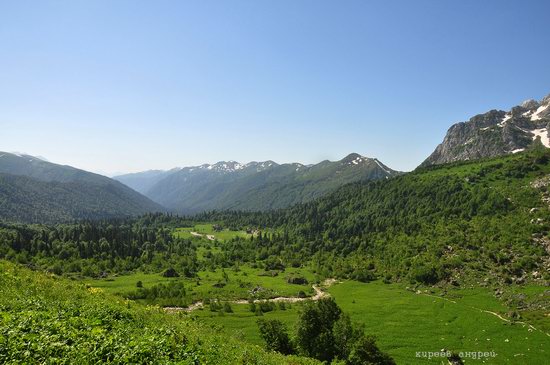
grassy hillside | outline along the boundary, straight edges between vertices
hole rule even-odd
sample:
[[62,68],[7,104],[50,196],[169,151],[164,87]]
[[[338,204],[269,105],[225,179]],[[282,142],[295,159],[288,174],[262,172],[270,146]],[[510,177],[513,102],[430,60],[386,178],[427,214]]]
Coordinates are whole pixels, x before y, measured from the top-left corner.
[[[196,224],[191,227],[178,227],[174,233],[176,237],[185,239],[201,237],[206,240],[212,240],[224,241],[232,239],[237,237],[246,238],[250,238],[252,234],[245,231],[233,231],[226,229],[215,230],[212,224],[206,223],[204,224]],[[194,235],[190,232],[201,235],[201,236]]]
[[116,364],[141,363],[190,364],[317,364],[313,360],[279,355],[265,352],[259,347],[221,336],[207,326],[203,326],[178,315],[166,314],[155,307],[144,307],[105,294],[100,289],[90,288],[55,277],[34,272],[0,260],[0,363],[7,364],[34,363],[47,363],[66,364],[72,363],[89,364],[105,363]]
[[140,281],[144,289],[152,289],[161,285],[168,286],[180,283],[185,289],[185,294],[172,298],[142,298],[145,303],[153,302],[160,305],[171,306],[177,306],[188,305],[198,301],[212,299],[228,300],[247,299],[251,297],[250,291],[257,287],[263,289],[253,297],[258,298],[270,298],[282,296],[297,296],[300,291],[304,292],[307,296],[313,295],[311,284],[288,284],[287,277],[305,277],[309,283],[313,282],[316,278],[309,270],[301,268],[290,269],[276,276],[265,275],[264,270],[247,266],[241,266],[238,271],[221,269],[200,271],[192,278],[179,277],[175,278],[164,278],[161,273],[145,273],[139,272],[126,275],[119,275],[102,279],[85,279],[84,282],[94,287],[101,288],[108,292],[126,297],[136,296],[139,291],[135,284]]

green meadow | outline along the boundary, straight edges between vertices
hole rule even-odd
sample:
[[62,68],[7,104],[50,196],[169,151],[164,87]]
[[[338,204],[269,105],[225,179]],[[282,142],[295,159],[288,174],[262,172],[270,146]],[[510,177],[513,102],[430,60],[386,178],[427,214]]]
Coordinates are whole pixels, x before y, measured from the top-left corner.
[[[367,333],[375,335],[382,350],[387,352],[400,364],[440,363],[441,359],[416,358],[416,352],[435,352],[444,349],[459,352],[494,352],[497,356],[476,360],[463,357],[466,363],[495,364],[546,364],[550,355],[550,337],[538,328],[534,329],[525,324],[507,322],[497,316],[506,314],[506,309],[487,289],[459,289],[447,294],[447,298],[424,292],[418,294],[404,288],[398,284],[387,284],[377,281],[366,284],[353,281],[348,281],[333,286],[328,290],[342,309],[351,315],[353,320],[364,325]],[[256,324],[257,316],[249,310],[249,305],[232,305],[233,313],[222,313],[212,312],[207,308],[193,312],[190,316],[195,316],[202,321],[221,328],[227,333],[255,344],[262,344]],[[284,322],[292,332],[301,305],[295,302],[291,308],[264,313],[263,318],[278,319]]]
[[203,235],[202,239],[208,240],[207,235],[214,236],[215,240],[221,241],[225,241],[236,237],[249,238],[253,235],[244,231],[236,231],[227,229],[223,229],[218,231],[214,229],[214,224],[210,223],[205,223],[201,224],[197,224],[192,227],[180,227],[175,229],[174,234],[177,238],[192,239],[198,238],[190,232],[194,232]]
[[[521,317],[515,321],[510,320],[510,306],[505,305],[507,298],[498,299],[491,290],[479,286],[441,289],[431,288],[413,291],[400,284],[386,284],[380,281],[365,283],[346,281],[331,286],[328,291],[345,313],[349,313],[353,320],[364,325],[367,334],[376,335],[379,347],[388,353],[400,364],[441,363],[441,358],[427,359],[428,353],[438,352],[444,349],[463,354],[462,358],[466,364],[544,364],[550,354],[550,319],[544,310],[521,312]],[[248,264],[229,268],[199,271],[194,278],[167,278],[162,276],[162,272],[154,273],[137,272],[126,275],[115,275],[102,279],[87,279],[86,283],[110,293],[125,297],[136,291],[138,280],[146,288],[171,282],[183,282],[186,291],[185,303],[189,304],[210,299],[225,301],[254,298],[267,299],[281,296],[296,297],[301,292],[308,296],[313,295],[312,283],[319,283],[323,279],[307,268],[287,268],[281,272],[268,272],[253,265]],[[250,305],[231,303],[231,311],[211,311],[207,305],[188,314],[180,313],[185,317],[190,317],[216,330],[255,345],[263,345],[257,326],[258,313],[251,311]],[[205,255],[223,254],[225,242],[237,237],[251,237],[245,231],[215,230],[213,224],[198,224],[193,227],[177,228],[173,233],[178,237],[192,239],[196,247],[198,261],[206,261]],[[302,304],[297,301],[264,313],[261,318],[281,320],[293,332]],[[531,303],[548,294],[547,288],[533,285],[508,287],[507,295],[520,296]],[[290,276],[307,278],[308,284],[299,285],[287,283]],[[491,356],[478,359],[468,358],[480,352]],[[152,304],[168,305],[167,302],[157,301]],[[200,233],[202,237],[193,236],[191,232]],[[140,299],[139,301],[150,305],[150,301]],[[215,240],[208,239],[206,235],[213,235]],[[253,295],[253,289],[260,289]]]
[[[167,283],[172,281],[183,282],[189,299],[189,303],[208,298],[226,300],[247,299],[251,297],[250,291],[258,287],[257,298],[270,298],[282,296],[297,296],[300,291],[312,296],[313,292],[311,285],[288,284],[286,279],[290,276],[299,276],[304,277],[311,283],[317,280],[316,276],[306,269],[302,268],[293,268],[274,276],[264,275],[264,270],[243,266],[238,269],[217,269],[213,271],[199,271],[196,278],[164,278],[161,273],[135,273],[128,275],[114,276],[103,279],[87,279],[86,283],[94,287],[100,288],[110,293],[125,296],[136,290],[138,281],[142,282],[143,287],[149,287],[162,283]],[[222,282],[224,287],[219,287]],[[228,279],[226,282],[224,276]]]

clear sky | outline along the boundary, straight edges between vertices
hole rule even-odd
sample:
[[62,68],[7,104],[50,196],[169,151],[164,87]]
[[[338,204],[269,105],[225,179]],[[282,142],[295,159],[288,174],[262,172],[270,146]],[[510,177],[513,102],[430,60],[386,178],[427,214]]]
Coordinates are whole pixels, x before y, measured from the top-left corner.
[[321,1],[317,0],[177,1],[44,1],[0,1],[0,150],[24,152],[89,170],[109,173],[171,168],[227,160],[246,162],[253,160],[313,163],[325,159],[337,160],[352,152],[378,158],[394,169],[411,170],[432,152],[451,124],[491,109],[507,109],[528,98],[539,99],[550,92],[550,1],[463,0],[459,1]]

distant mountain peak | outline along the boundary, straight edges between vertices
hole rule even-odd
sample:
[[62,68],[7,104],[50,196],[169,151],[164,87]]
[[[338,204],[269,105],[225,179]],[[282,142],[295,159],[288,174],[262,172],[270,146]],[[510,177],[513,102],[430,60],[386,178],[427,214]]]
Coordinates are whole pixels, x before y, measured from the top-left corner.
[[30,162],[34,161],[38,161],[49,162],[46,158],[39,156],[34,156],[26,153],[18,152],[1,152],[0,150],[0,158],[2,157],[9,156],[13,157],[13,156],[21,158],[26,159]]
[[252,161],[244,165],[247,166],[263,166],[267,167],[271,166],[278,165],[278,164],[271,160],[266,160],[268,161]]
[[345,157],[341,160],[344,161],[354,160],[354,159],[363,157],[363,156],[357,153],[350,153]]
[[523,108],[530,109],[534,109],[538,108],[540,104],[536,100],[532,99],[529,99],[521,103],[521,105]]
[[220,161],[213,165],[210,165],[213,170],[225,172],[232,172],[244,169],[245,166],[238,162],[234,161]]
[[343,164],[348,165],[358,165],[365,162],[372,160],[372,159],[363,156],[357,153],[351,153],[341,160],[339,161]]
[[250,162],[246,164],[241,163],[236,161],[220,161],[214,164],[204,164],[197,167],[192,167],[187,169],[197,169],[195,168],[210,170],[216,172],[222,172],[227,173],[238,172],[246,169],[252,167],[259,169],[263,169],[278,165],[274,161],[255,162]]

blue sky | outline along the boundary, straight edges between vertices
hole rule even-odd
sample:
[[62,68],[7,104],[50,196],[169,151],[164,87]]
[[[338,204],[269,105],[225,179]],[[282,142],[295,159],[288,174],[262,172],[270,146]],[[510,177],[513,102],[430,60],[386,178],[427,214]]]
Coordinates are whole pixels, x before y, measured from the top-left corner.
[[325,159],[337,160],[352,152],[378,158],[394,169],[411,170],[430,154],[452,124],[491,109],[507,109],[529,98],[540,99],[550,92],[549,1],[464,0],[460,1],[262,1],[0,1],[0,151],[18,151],[44,156],[52,161],[104,173],[124,172],[211,163],[221,160],[294,162],[313,163]]

